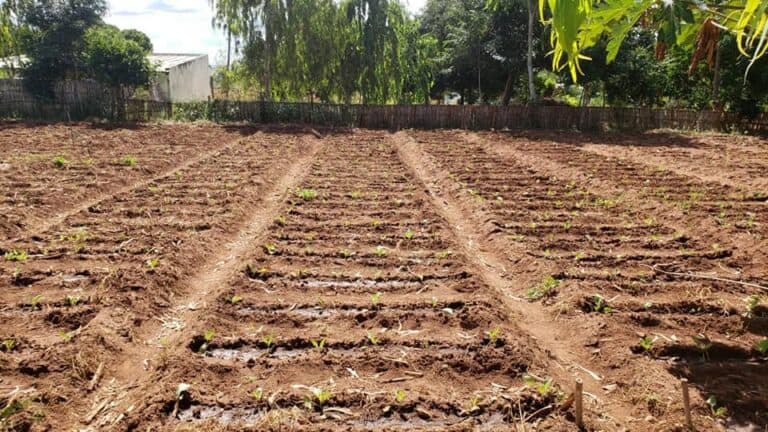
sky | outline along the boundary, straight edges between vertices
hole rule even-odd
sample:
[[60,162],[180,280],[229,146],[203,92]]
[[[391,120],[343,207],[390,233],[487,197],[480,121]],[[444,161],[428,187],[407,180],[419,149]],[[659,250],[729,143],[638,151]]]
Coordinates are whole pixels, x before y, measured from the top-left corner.
[[[155,53],[191,53],[208,54],[211,64],[221,64],[225,62],[226,40],[221,32],[212,28],[211,23],[212,14],[208,0],[109,0],[110,11],[105,19],[107,23],[115,25],[122,29],[137,29],[147,34],[152,40]],[[422,8],[427,0],[403,0],[411,12],[416,13]]]

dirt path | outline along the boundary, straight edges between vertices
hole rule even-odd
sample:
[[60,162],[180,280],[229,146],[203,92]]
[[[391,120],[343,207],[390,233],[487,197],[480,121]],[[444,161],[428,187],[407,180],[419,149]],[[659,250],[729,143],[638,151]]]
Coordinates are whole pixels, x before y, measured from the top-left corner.
[[434,205],[451,226],[466,255],[478,269],[482,269],[481,275],[486,282],[501,293],[506,307],[515,314],[523,318],[516,323],[535,339],[540,347],[546,350],[561,369],[554,368],[552,372],[566,388],[577,378],[583,379],[585,391],[593,395],[594,399],[587,398],[595,422],[593,428],[606,430],[617,429],[634,421],[631,417],[632,408],[621,401],[605,394],[602,388],[607,383],[603,381],[604,373],[592,366],[590,356],[582,346],[573,346],[575,328],[571,326],[565,326],[552,319],[551,314],[536,304],[531,304],[512,294],[510,281],[503,276],[508,273],[505,261],[484,246],[484,234],[476,229],[477,223],[461,207],[442,191],[445,187],[445,175],[437,168],[431,165],[428,158],[413,139],[403,133],[398,133],[394,139],[401,158],[409,167],[414,176],[424,185]]
[[277,210],[285,197],[299,185],[315,155],[321,149],[321,142],[312,138],[306,138],[307,148],[301,155],[269,189],[257,203],[251,204],[253,211],[252,215],[232,239],[220,248],[221,254],[211,258],[199,267],[198,271],[187,280],[182,282],[184,295],[175,299],[169,313],[150,321],[137,330],[136,339],[144,342],[134,345],[131,351],[124,352],[120,364],[108,366],[104,380],[107,384],[96,392],[92,398],[91,408],[87,412],[79,414],[83,424],[102,429],[114,427],[120,429],[119,423],[127,412],[141,409],[142,401],[146,400],[144,391],[153,385],[152,375],[158,368],[162,369],[169,351],[186,349],[184,345],[186,334],[184,329],[200,318],[200,314],[221,292],[226,286],[226,282],[243,264],[242,259],[278,214]]

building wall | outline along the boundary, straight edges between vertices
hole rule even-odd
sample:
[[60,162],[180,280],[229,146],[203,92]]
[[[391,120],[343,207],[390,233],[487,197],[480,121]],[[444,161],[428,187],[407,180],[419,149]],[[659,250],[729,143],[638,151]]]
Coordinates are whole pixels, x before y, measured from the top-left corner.
[[173,102],[183,102],[207,100],[211,96],[210,79],[210,74],[208,60],[208,56],[204,56],[194,60],[174,67],[169,70],[169,76],[170,100]]

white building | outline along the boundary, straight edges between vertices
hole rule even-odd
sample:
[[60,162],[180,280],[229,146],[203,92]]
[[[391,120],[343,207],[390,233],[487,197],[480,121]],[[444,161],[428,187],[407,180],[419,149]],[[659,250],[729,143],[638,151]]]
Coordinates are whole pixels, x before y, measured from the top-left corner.
[[154,53],[149,55],[148,60],[156,67],[156,75],[151,93],[154,99],[162,101],[179,102],[202,101],[206,100],[212,96],[211,85],[211,74],[208,61],[208,56],[203,54],[176,54]]

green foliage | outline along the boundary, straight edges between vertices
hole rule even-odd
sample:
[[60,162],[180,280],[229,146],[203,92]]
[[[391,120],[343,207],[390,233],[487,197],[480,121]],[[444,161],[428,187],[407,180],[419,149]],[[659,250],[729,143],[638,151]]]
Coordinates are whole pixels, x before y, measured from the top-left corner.
[[296,196],[300,198],[305,201],[310,201],[314,199],[318,196],[318,192],[316,190],[307,188],[300,188],[296,190]]
[[713,395],[706,399],[706,402],[710,409],[711,414],[715,417],[719,418],[720,417],[724,417],[727,413],[727,408],[722,406],[718,406],[718,399]]
[[142,48],[143,52],[146,54],[152,53],[153,49],[153,45],[149,37],[144,33],[138,30],[132,29],[127,29],[120,31],[123,38],[129,41],[135,42],[138,46]]
[[645,335],[647,336],[642,337],[639,342],[639,346],[642,348],[644,352],[650,352],[653,348],[655,340],[649,336]]
[[553,387],[553,383],[552,379],[542,380],[528,374],[523,375],[523,380],[526,386],[537,391],[537,392],[543,396],[547,395],[554,391]]
[[52,161],[53,165],[58,168],[62,168],[66,167],[70,163],[64,156],[60,155],[55,157],[54,157]]
[[550,275],[545,277],[540,283],[535,286],[530,288],[525,292],[525,296],[528,300],[533,301],[538,300],[544,297],[550,296],[557,287],[559,286],[560,282],[559,280]]
[[764,355],[768,354],[768,338],[766,338],[756,343],[755,348],[760,354]]
[[121,165],[129,167],[135,167],[138,163],[138,161],[136,157],[131,155],[127,155],[123,157],[122,157],[120,161]]
[[28,255],[26,251],[20,250],[14,250],[9,251],[5,252],[4,257],[5,261],[16,262],[24,262],[28,260]]

